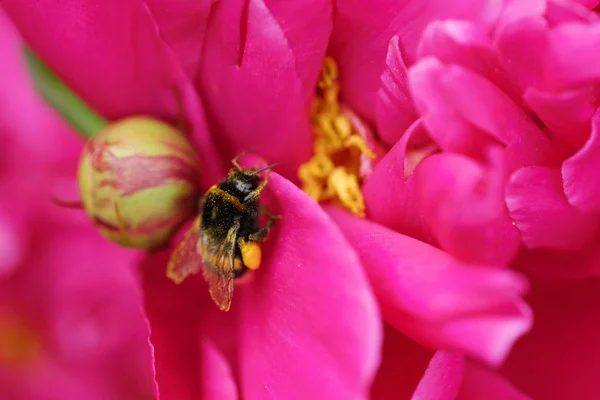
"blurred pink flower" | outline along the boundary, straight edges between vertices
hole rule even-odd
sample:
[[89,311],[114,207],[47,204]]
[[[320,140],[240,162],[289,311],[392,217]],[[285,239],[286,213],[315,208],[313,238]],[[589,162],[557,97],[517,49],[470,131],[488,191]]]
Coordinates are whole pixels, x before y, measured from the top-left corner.
[[128,265],[134,254],[114,247],[104,241],[82,216],[66,214],[51,202],[51,196],[60,193],[68,193],[81,144],[58,118],[41,101],[33,91],[22,60],[22,44],[10,22],[0,9],[0,44],[3,60],[0,66],[0,85],[4,89],[0,95],[0,185],[2,192],[0,203],[0,366],[0,392],[5,399],[89,399],[126,398],[149,399],[154,397],[148,326],[140,310],[141,296],[134,271]]

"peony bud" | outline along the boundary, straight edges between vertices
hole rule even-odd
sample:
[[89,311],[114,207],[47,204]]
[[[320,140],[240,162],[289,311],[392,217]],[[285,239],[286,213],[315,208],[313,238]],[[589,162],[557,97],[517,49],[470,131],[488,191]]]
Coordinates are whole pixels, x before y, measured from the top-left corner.
[[81,156],[78,171],[78,182],[84,209],[105,237],[124,246],[139,248],[152,248],[165,243],[179,226],[194,212],[198,190],[198,159],[191,144],[181,132],[169,125],[148,117],[131,117],[111,124],[87,143]]

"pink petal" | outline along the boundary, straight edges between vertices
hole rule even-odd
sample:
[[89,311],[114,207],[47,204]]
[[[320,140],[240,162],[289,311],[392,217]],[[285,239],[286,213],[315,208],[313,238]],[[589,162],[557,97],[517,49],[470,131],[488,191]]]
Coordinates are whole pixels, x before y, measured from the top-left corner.
[[156,23],[161,37],[173,52],[177,58],[182,68],[190,79],[194,78],[198,72],[210,11],[214,0],[187,0],[174,2],[166,0],[144,0]]
[[[12,23],[5,14],[3,9],[0,9],[0,50],[3,56],[0,65],[0,85],[4,90],[0,92],[0,137],[4,144],[0,152],[0,173],[9,174],[22,172],[34,162],[51,162],[71,167],[76,164],[81,148],[80,141],[70,137],[68,128],[41,99],[34,89],[23,56],[22,41]],[[26,166],[22,164],[23,154],[25,150],[30,156],[30,161]]]
[[417,44],[425,27],[432,21],[439,19],[463,19],[490,24],[498,17],[502,4],[498,1],[469,2],[436,0],[425,2],[418,0],[411,0],[400,3],[392,0],[381,1],[374,3],[368,0],[356,0],[352,1],[337,2],[333,31],[329,50],[340,66],[342,95],[345,101],[359,113],[371,121],[375,120],[376,95],[381,85],[380,77],[385,68],[386,53],[390,39],[395,35],[399,36],[406,63],[409,66],[415,62]]
[[566,23],[576,22],[589,23],[597,22],[599,19],[598,15],[594,12],[590,12],[587,8],[576,0],[549,0],[546,5],[545,16],[551,26],[556,27]]
[[40,344],[35,365],[35,374],[29,369],[18,368],[0,361],[0,392],[15,394],[10,398],[50,398],[47,393],[52,393],[52,398],[71,399],[84,398],[92,400],[107,398],[152,398],[154,389],[151,374],[151,351],[148,341],[148,328],[140,310],[141,300],[138,283],[130,263],[132,253],[117,247],[98,236],[88,224],[79,227],[39,217],[36,221],[34,237],[27,251],[27,258],[11,277],[1,282],[1,318],[12,309],[29,324]]
[[521,234],[522,242],[530,248],[544,247],[569,251],[580,249],[596,234],[600,221],[598,217],[583,213],[569,204],[563,191],[560,173],[558,169],[534,166],[521,168],[513,174],[507,187],[506,196],[506,202],[509,212]]
[[481,265],[474,266],[460,263],[442,251],[411,238],[398,234],[369,221],[360,219],[335,208],[328,208],[329,213],[339,225],[360,256],[377,297],[385,320],[412,338],[431,347],[450,350],[477,357],[491,364],[500,364],[508,353],[514,341],[531,327],[531,312],[521,298],[528,284],[521,276],[509,271]]
[[412,170],[408,171],[406,167],[409,163],[411,150],[406,147],[413,137],[426,134],[419,118],[406,132],[399,141],[384,157],[370,175],[363,186],[363,193],[368,217],[372,220],[397,231],[422,240],[433,241],[432,234],[421,210],[414,180],[412,176]]
[[411,397],[422,378],[429,364],[434,352],[416,343],[394,328],[386,324],[385,326],[383,347],[381,351],[382,357],[381,364],[371,390],[371,399],[376,400],[387,400],[408,399]]
[[[564,89],[573,85],[582,84],[598,75],[589,64],[590,60],[586,58],[596,50],[598,33],[597,24],[591,23],[598,20],[598,16],[572,1],[544,1],[543,8],[535,6],[510,18],[503,18],[504,22],[496,33],[497,45],[502,58],[504,67],[520,86],[523,91],[531,86],[547,90]],[[515,2],[523,4],[534,4],[531,2]],[[533,47],[536,52],[530,52]]]
[[600,301],[600,289],[598,280],[584,280],[575,282],[534,285],[530,298],[536,318],[534,328],[514,348],[502,371],[513,383],[516,387],[535,399],[575,399],[588,400],[597,399],[600,395],[600,382],[597,378],[598,364],[600,360],[600,342],[596,339],[600,328],[598,316],[598,305]]
[[490,369],[468,360],[465,364],[464,379],[456,400],[478,400],[483,398],[490,399],[515,400],[530,400],[530,397],[522,393],[503,377],[498,373]]
[[295,59],[295,68],[304,90],[305,98],[312,98],[315,91],[317,79],[322,67],[322,62],[325,55],[332,29],[333,21],[333,0],[314,0],[299,2],[265,0],[265,4],[283,31],[286,39]]
[[470,70],[492,82],[506,94],[517,103],[521,102],[520,94],[501,66],[497,52],[485,26],[467,21],[451,20],[434,21],[425,29],[417,50],[419,59],[427,57],[435,57],[445,64],[456,64]]
[[443,351],[437,351],[431,360],[429,365],[412,398],[415,400],[455,400],[463,378],[464,368],[464,358],[463,356]]
[[541,16],[546,12],[548,0],[529,0],[525,2],[518,0],[506,0],[504,5],[496,27],[495,26],[496,31],[501,30],[508,24],[523,19],[533,17]]
[[24,257],[24,239],[23,230],[20,220],[12,217],[4,211],[4,204],[0,210],[0,254],[2,254],[2,258],[0,261],[0,278],[11,274],[23,259]]
[[564,162],[562,172],[564,188],[565,193],[568,199],[569,203],[585,212],[600,212],[600,178],[598,175],[600,164],[600,111],[596,111],[592,123],[592,130],[590,138],[580,150],[573,156]]
[[425,125],[433,137],[444,150],[458,152],[477,157],[482,157],[485,147],[499,142],[507,145],[507,159],[509,171],[523,165],[538,164],[556,165],[561,159],[561,147],[551,142],[519,106],[497,87],[486,79],[462,67],[455,65],[445,65],[434,59],[428,58],[413,67],[409,73],[409,79],[417,108],[423,117]]
[[[494,139],[486,133],[465,119],[454,105],[456,93],[449,93],[446,89],[444,83],[448,80],[450,73],[450,68],[433,58],[426,58],[420,62],[409,71],[409,79],[411,90],[416,107],[423,119],[424,124],[431,136],[444,151],[460,152],[477,157],[482,154],[482,149],[494,143]],[[469,93],[473,94],[475,88],[468,88]]]
[[203,394],[202,398],[211,399],[229,399],[234,400],[238,399],[238,389],[233,378],[233,372],[229,363],[224,355],[215,344],[205,338],[200,347],[201,353],[200,358],[202,375],[201,380],[204,384]]
[[374,298],[358,258],[338,229],[317,204],[290,182],[273,173],[269,177],[269,187],[275,203],[272,209],[282,217],[263,248],[264,252],[263,266],[256,272],[253,282],[238,287],[232,309],[240,312],[240,376],[244,399],[283,398],[325,398],[333,395],[340,398],[366,398],[379,363],[381,339],[380,318]]
[[565,23],[553,29],[549,35],[549,46],[545,66],[546,85],[563,88],[578,85],[587,84],[600,78],[600,71],[595,65],[596,60],[595,55],[600,49],[600,24],[589,24]]
[[408,89],[407,74],[408,72],[399,45],[399,38],[395,35],[390,41],[389,47],[386,59],[387,67],[381,76],[382,85],[377,94],[376,116],[379,135],[384,142],[390,146],[394,145],[406,130],[418,117],[415,110]]
[[447,153],[433,155],[423,160],[416,171],[417,186],[422,210],[441,248],[463,261],[474,263],[487,263],[497,265],[506,265],[513,259],[520,247],[519,233],[512,224],[504,203],[505,174],[504,155],[501,149],[496,148],[489,152],[489,165],[482,165],[462,155]]
[[214,343],[215,335],[228,342],[226,347],[236,346],[231,344],[236,326],[236,315],[220,313],[208,295],[208,290],[200,274],[188,278],[182,285],[176,285],[164,275],[169,254],[165,251],[154,253],[143,260],[141,265],[144,275],[145,308],[151,327],[151,341],[155,350],[156,379],[161,399],[188,399],[207,398],[218,393],[224,399],[237,399],[237,386],[231,370],[230,360],[223,355],[221,343]]
[[108,1],[99,6],[87,1],[76,3],[63,2],[58,4],[52,1],[42,0],[28,2],[4,1],[4,7],[27,41],[73,90],[85,99],[95,109],[107,117],[114,118],[143,113],[173,117],[177,115],[177,99],[175,89],[174,73],[175,67],[157,33],[156,28],[148,11],[139,1],[122,2]]
[[530,87],[524,94],[524,99],[531,108],[550,130],[554,138],[562,140],[575,148],[581,147],[589,137],[591,119],[600,104],[600,86],[592,85],[587,87],[559,92],[547,92]]
[[[498,49],[503,67],[512,79],[523,91],[530,87],[538,87],[543,82],[543,61],[549,45],[548,35],[549,29],[547,21],[540,15],[532,15],[511,22],[506,24],[503,28],[499,29],[496,35],[496,48]],[[536,51],[531,51],[531,49],[536,49]]]
[[459,66],[448,66],[444,72],[441,83],[447,94],[453,93],[453,105],[463,118],[475,126],[489,133],[497,140],[506,144],[514,142],[521,136],[542,136],[543,134],[518,106],[511,101],[497,86],[485,78]]
[[28,43],[68,86],[80,96],[94,109],[109,119],[113,119],[138,114],[147,114],[174,122],[186,121],[186,130],[196,140],[202,159],[202,176],[207,186],[223,174],[222,166],[216,157],[216,152],[207,131],[200,101],[171,50],[165,44],[159,35],[158,29],[147,6],[139,0],[124,2],[111,0],[100,5],[90,1],[57,3],[47,0],[39,0],[35,2],[22,2],[18,0],[9,0],[2,4]]
[[[263,1],[248,2],[246,7],[242,7],[243,1],[234,0],[227,2],[220,2],[214,8],[204,50],[204,64],[198,82],[220,143],[229,158],[240,152],[251,149],[265,159],[283,163],[277,170],[287,177],[296,177],[299,164],[306,161],[311,155],[313,136],[309,124],[312,95],[314,88],[315,71],[321,69],[323,49],[315,48],[311,50],[298,43],[298,35],[319,21],[309,12],[301,12],[303,19],[291,21],[287,18],[292,9],[281,6],[276,7],[279,14],[275,15]],[[325,39],[313,35],[325,35],[327,30],[320,26],[310,35],[311,43],[321,43]],[[286,33],[293,35],[296,46],[292,47],[287,39]],[[307,80],[313,79],[310,95],[306,92]],[[277,16],[287,19],[280,23]]]

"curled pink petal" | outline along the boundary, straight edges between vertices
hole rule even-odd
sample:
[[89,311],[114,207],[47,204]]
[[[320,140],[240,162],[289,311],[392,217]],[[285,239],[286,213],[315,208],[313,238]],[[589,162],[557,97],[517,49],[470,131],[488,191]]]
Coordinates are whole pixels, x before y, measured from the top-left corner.
[[548,92],[533,88],[529,88],[523,95],[526,102],[548,128],[555,139],[559,139],[577,148],[581,147],[589,137],[591,119],[600,104],[600,86],[594,85],[588,87],[558,92]]
[[407,70],[399,44],[399,38],[395,35],[390,41],[386,61],[387,67],[381,77],[382,84],[377,94],[376,116],[379,135],[384,142],[390,146],[395,144],[408,128],[418,117],[414,108],[409,92],[407,78]]
[[[496,45],[503,67],[507,72],[511,79],[520,87],[522,91],[530,87],[538,87],[543,82],[543,65],[544,55],[549,45],[548,40],[548,35],[549,29],[547,21],[540,15],[533,15],[528,17],[519,19],[506,24],[502,29],[499,29],[496,35]],[[535,53],[530,49],[536,49]]]
[[476,158],[481,158],[486,148],[492,145],[501,143],[507,145],[507,161],[509,170],[513,170],[519,166],[535,164],[548,165],[556,165],[563,159],[562,155],[564,151],[560,145],[549,140],[544,134],[519,106],[490,81],[462,67],[455,65],[445,65],[432,58],[426,58],[410,70],[409,79],[416,106],[423,117],[424,123],[432,136],[444,150],[463,153]]
[[465,361],[463,356],[444,351],[438,350],[431,360],[422,378],[413,395],[412,399],[417,400],[455,400],[463,379]]
[[381,339],[380,316],[372,293],[358,257],[339,230],[319,206],[297,187],[275,173],[271,173],[268,186],[273,198],[273,211],[282,216],[263,248],[264,255],[262,264],[251,283],[237,286],[232,310],[239,310],[240,322],[239,330],[240,350],[239,354],[241,387],[244,399],[283,398],[325,398],[330,396],[355,399],[366,398],[379,363]]
[[[416,107],[423,119],[423,123],[432,137],[443,150],[463,153],[477,157],[481,156],[483,149],[494,143],[494,139],[484,131],[469,123],[453,105],[455,93],[448,93],[443,84],[449,76],[447,67],[436,59],[429,57],[421,61],[409,70],[409,79],[411,91]],[[473,93],[473,87],[468,92]]]
[[506,202],[509,212],[521,234],[522,242],[530,248],[546,247],[561,250],[576,250],[582,248],[597,232],[600,220],[597,216],[589,215],[582,212],[569,204],[563,191],[560,173],[558,169],[533,166],[535,167],[524,167],[518,170],[511,176],[506,193]]
[[585,212],[589,212],[600,213],[600,177],[598,173],[600,166],[600,111],[596,111],[592,121],[592,129],[590,138],[580,150],[570,158],[564,162],[562,169],[562,174],[565,193],[570,203],[574,206]]
[[437,348],[456,351],[479,358],[493,365],[499,365],[507,355],[514,341],[531,328],[531,312],[521,298],[527,287],[527,283],[523,277],[512,272],[483,265],[467,265],[459,262],[444,252],[429,245],[391,231],[372,222],[364,220],[332,207],[328,211],[357,251],[364,265],[379,302],[385,320],[418,342]]
[[406,148],[413,137],[426,134],[419,119],[406,131],[400,140],[384,157],[370,175],[363,186],[363,193],[368,217],[381,224],[402,233],[424,240],[433,241],[430,229],[420,208],[415,182],[412,176],[412,169],[410,155],[411,149]]
[[491,135],[497,140],[505,144],[512,143],[521,137],[536,136],[543,136],[542,132],[510,98],[495,85],[487,79],[464,68],[456,66],[447,66],[441,79],[441,84],[448,95],[452,93],[453,105],[463,118],[475,126]]
[[343,100],[371,122],[375,120],[376,97],[381,84],[380,78],[386,66],[386,55],[390,39],[397,34],[405,56],[405,62],[409,66],[415,62],[417,44],[423,31],[430,22],[439,19],[467,19],[491,25],[497,19],[502,7],[502,2],[496,1],[470,2],[450,2],[439,0],[425,2],[418,0],[411,0],[400,3],[394,0],[379,1],[375,3],[369,0],[336,2],[335,19],[329,50],[340,66],[341,87]]
[[489,166],[480,165],[475,161],[461,155],[449,153],[433,155],[423,160],[416,171],[416,177],[420,203],[427,222],[432,229],[440,247],[461,260],[474,263],[485,263],[497,265],[506,265],[513,259],[520,247],[520,238],[518,230],[512,225],[504,203],[505,169],[504,155],[501,149],[495,148],[489,151]]
[[467,21],[455,20],[433,21],[424,31],[417,51],[420,59],[427,57],[434,57],[446,64],[456,64],[464,67],[491,81],[513,100],[518,103],[522,101],[516,86],[509,78],[501,65],[497,52],[485,26]]

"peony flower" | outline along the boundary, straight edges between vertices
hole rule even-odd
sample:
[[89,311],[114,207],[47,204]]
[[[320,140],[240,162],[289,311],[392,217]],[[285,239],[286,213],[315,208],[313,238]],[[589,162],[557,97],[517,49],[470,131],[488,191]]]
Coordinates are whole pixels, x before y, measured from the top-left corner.
[[148,326],[139,308],[140,293],[134,272],[128,265],[134,254],[112,246],[96,234],[84,216],[67,214],[51,202],[51,195],[68,193],[81,144],[68,134],[66,126],[45,106],[33,91],[22,58],[22,44],[13,26],[2,11],[0,15],[0,46],[3,56],[0,78],[3,89],[0,99],[1,125],[0,185],[3,195],[0,201],[0,374],[0,393],[6,399],[62,399],[153,398],[155,390],[152,380],[152,368],[148,343]]
[[[453,346],[468,346],[466,353],[474,355],[475,344],[494,337],[504,339],[504,345],[528,330],[528,311],[515,295],[524,293],[521,278],[499,279],[498,273],[508,267],[527,273],[533,287],[531,298],[534,314],[542,313],[530,336],[525,336],[503,370],[518,388],[534,398],[597,398],[597,388],[560,377],[560,371],[569,375],[578,362],[573,355],[566,364],[555,358],[565,340],[570,340],[567,349],[593,348],[593,340],[585,340],[585,332],[592,329],[586,309],[590,306],[579,302],[581,318],[568,316],[567,310],[574,310],[573,293],[579,286],[592,288],[597,269],[598,216],[595,174],[591,172],[594,160],[597,104],[595,66],[585,57],[596,52],[597,15],[578,3],[567,1],[543,1],[535,2],[496,2],[429,4],[417,13],[409,4],[390,13],[390,8],[381,5],[382,14],[374,23],[361,25],[363,47],[345,39],[344,33],[364,20],[367,4],[344,12],[338,38],[337,59],[355,70],[355,75],[345,75],[350,87],[341,96],[375,123],[381,139],[392,147],[363,185],[367,215],[382,225],[439,247],[474,273],[483,274],[462,289],[462,295],[486,281],[482,263],[498,271],[489,276],[487,289],[466,295],[470,307],[486,297],[506,298],[521,310],[505,308],[514,317],[495,324],[476,318],[471,336],[444,333],[438,338]],[[409,318],[393,315],[419,298],[407,298],[401,308],[391,309],[392,300],[381,305],[383,289],[393,299],[402,291],[390,290],[390,276],[375,274],[367,268],[382,308],[383,318],[419,342],[430,345],[435,336],[423,330],[415,331]],[[480,375],[489,387],[507,389],[506,397],[524,398],[505,381],[490,371],[475,369],[468,359],[459,397],[485,393],[483,384],[475,386],[468,377]],[[364,244],[364,236],[350,234],[362,261],[375,260],[382,247],[392,249],[407,259],[407,243],[390,241],[383,232]],[[428,322],[445,315],[439,305],[451,303],[446,296],[444,302],[428,303]],[[371,63],[372,69],[360,70],[360,59],[385,59],[385,64]],[[546,281],[554,279],[588,279],[588,283],[550,283]],[[564,335],[552,332],[576,320],[583,330],[563,328]],[[571,304],[557,309],[548,293]],[[508,354],[504,352],[487,359],[498,365]],[[394,368],[393,361],[384,360],[379,374]],[[366,231],[356,222],[343,232]],[[455,297],[453,311],[460,315],[460,297]],[[484,355],[502,347],[485,345]],[[448,278],[438,280],[445,286],[457,281]],[[418,273],[417,285],[430,281]],[[398,282],[408,281],[406,272],[398,275]],[[553,385],[551,376],[565,384]],[[459,269],[453,268],[452,276],[457,278]]]
[[[514,377],[528,354],[526,348],[503,368],[506,378],[489,368],[502,365],[515,341],[532,327],[532,312],[523,299],[529,283],[517,270],[528,274],[536,290],[539,276],[590,276],[596,267],[593,243],[597,238],[593,174],[588,171],[594,156],[595,71],[592,63],[573,55],[594,47],[595,14],[569,0],[522,2],[348,1],[312,1],[305,4],[223,0],[215,3],[110,2],[101,8],[85,2],[75,7],[39,1],[35,5],[6,1],[7,10],[32,48],[93,108],[111,120],[145,113],[173,124],[182,108],[189,136],[199,153],[203,189],[225,176],[227,161],[248,148],[266,160],[282,164],[271,176],[264,202],[283,217],[264,246],[264,262],[249,282],[237,285],[230,313],[219,313],[210,301],[202,278],[196,275],[177,287],[163,277],[170,251],[153,252],[142,260],[145,309],[152,328],[157,383],[163,398],[366,397],[378,367],[372,390],[372,397],[471,398],[484,393],[519,398],[545,392]],[[380,366],[380,332],[373,292],[386,325]],[[294,184],[301,186],[315,200],[332,203],[322,209]],[[533,42],[544,56],[530,57]]]

